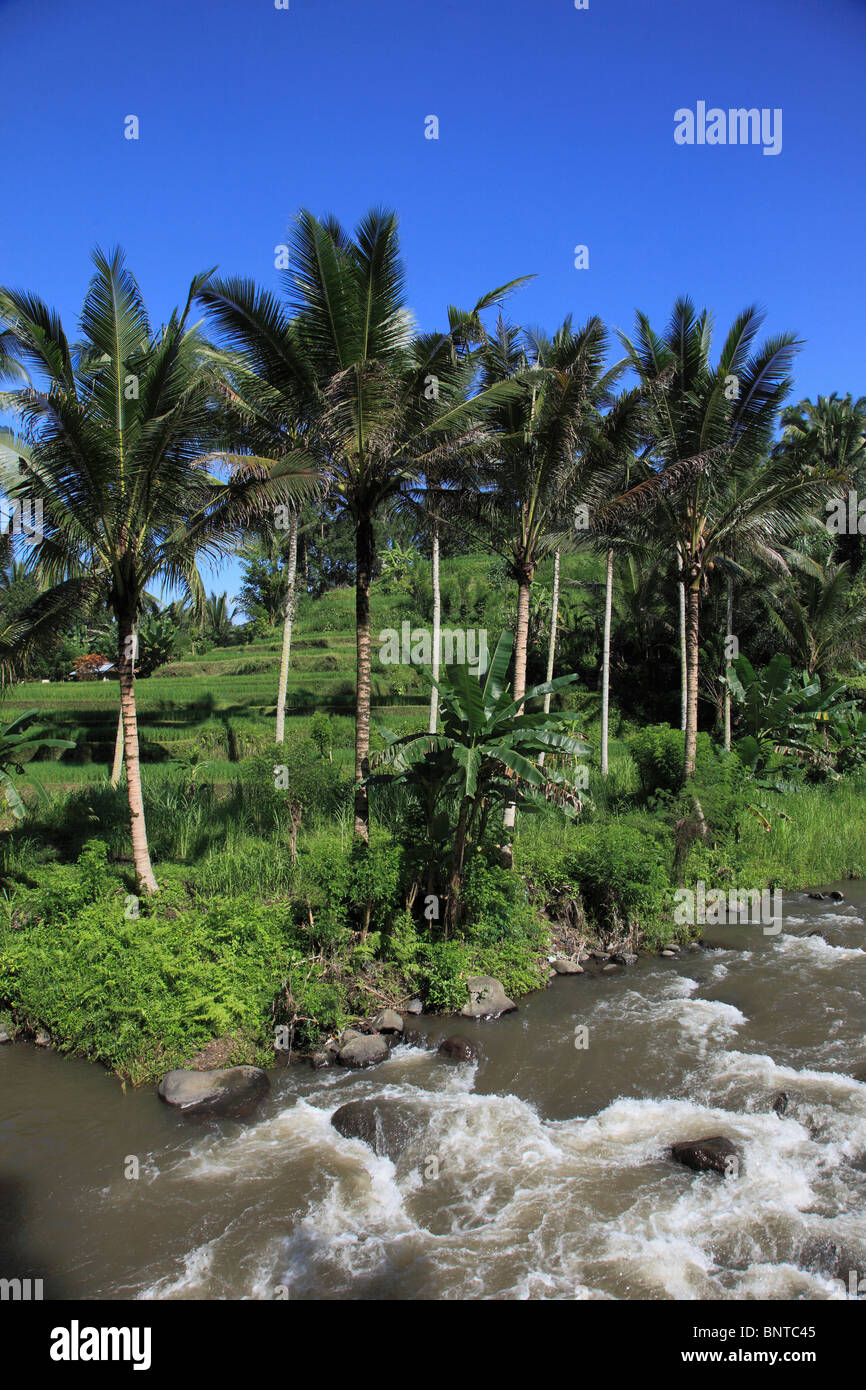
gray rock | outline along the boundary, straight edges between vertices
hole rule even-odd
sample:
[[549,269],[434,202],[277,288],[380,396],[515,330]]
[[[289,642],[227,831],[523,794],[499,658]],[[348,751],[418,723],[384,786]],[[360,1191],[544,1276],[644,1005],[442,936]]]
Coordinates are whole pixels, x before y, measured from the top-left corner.
[[585,973],[582,966],[575,961],[562,958],[556,958],[552,964],[552,968],[555,974],[566,975],[581,973]]
[[772,1104],[772,1109],[777,1115],[782,1116],[787,1112],[789,1101],[788,1095],[785,1091],[781,1091],[774,1098]]
[[394,1009],[386,1008],[377,1017],[374,1021],[373,1026],[376,1031],[382,1033],[402,1033],[404,1029],[403,1019]]
[[467,978],[467,985],[469,1000],[460,1012],[463,1016],[475,1018],[496,1018],[507,1012],[515,1011],[517,1007],[505,994],[502,984],[493,977],[476,976]]
[[638,959],[636,954],[625,952],[616,952],[611,957],[611,961],[617,964],[625,966],[630,966],[636,963]]
[[331,1124],[345,1138],[363,1140],[379,1155],[384,1155],[397,1162],[406,1145],[419,1128],[419,1121],[402,1103],[383,1098],[378,1098],[371,1100],[353,1100],[339,1107],[331,1117]]
[[605,962],[611,959],[610,953],[604,951],[599,949],[593,949],[588,952],[590,957],[595,960]]
[[225,1069],[215,1069],[199,1071],[179,1069],[171,1071],[164,1076],[158,1087],[158,1094],[164,1102],[186,1114],[245,1114],[255,1106],[269,1089],[269,1081],[265,1072],[253,1066],[244,1065]]
[[0,1045],[2,1045],[11,1042],[11,1036],[8,1032],[4,1031],[0,1031]]
[[36,1046],[44,1048],[50,1048],[52,1044],[50,1034],[44,1029],[41,1028],[36,1030],[35,1039]]
[[382,1035],[378,1034],[367,1035],[357,1034],[341,1047],[337,1059],[341,1065],[352,1068],[362,1068],[375,1065],[387,1059],[389,1052],[388,1043]]
[[670,949],[666,948],[660,952],[660,956],[667,958],[675,958],[678,953]]
[[452,1035],[441,1042],[438,1048],[438,1054],[450,1060],[461,1062],[470,1062],[478,1059],[478,1051],[474,1044],[463,1035]]
[[602,966],[602,973],[616,972],[619,968],[618,965],[613,963],[609,963]]
[[409,1001],[404,1012],[411,1015],[419,1015],[423,1013],[423,1008],[422,1001],[416,998]]
[[332,1054],[328,1051],[320,1050],[312,1053],[309,1060],[314,1070],[318,1070],[331,1065],[333,1059]]
[[670,1149],[670,1155],[677,1162],[697,1172],[714,1171],[726,1176],[737,1176],[741,1159],[740,1152],[733,1143],[723,1136],[715,1136],[692,1141],[684,1141],[673,1144]]
[[349,1043],[365,1036],[365,1035],[357,1029],[352,1027],[347,1027],[340,1033],[338,1041],[339,1045],[338,1050]]
[[828,896],[833,902],[840,902],[845,900],[845,895],[837,890],[832,890]]

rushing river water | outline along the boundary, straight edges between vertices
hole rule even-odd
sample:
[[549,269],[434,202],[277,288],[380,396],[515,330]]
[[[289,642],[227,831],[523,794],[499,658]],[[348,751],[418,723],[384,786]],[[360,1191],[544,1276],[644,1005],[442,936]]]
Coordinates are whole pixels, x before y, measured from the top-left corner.
[[[273,1298],[281,1285],[290,1298],[823,1299],[846,1297],[834,1270],[866,1272],[866,1086],[845,1074],[866,1063],[866,884],[845,884],[843,904],[790,898],[779,936],[749,926],[706,929],[724,949],[689,951],[676,960],[648,959],[617,973],[558,978],[499,1021],[476,1025],[461,1019],[420,1019],[417,1027],[432,1043],[450,1033],[469,1033],[483,1049],[481,1062],[454,1065],[426,1047],[399,1045],[385,1064],[362,1073],[297,1065],[271,1073],[272,1091],[252,1120],[194,1124],[162,1105],[153,1088],[125,1093],[103,1069],[18,1043],[0,1049],[0,1276],[43,1278],[45,1298]],[[329,1116],[348,1099],[382,1096],[401,1102],[413,1116],[413,1136],[396,1163],[335,1132]],[[692,1173],[664,1156],[671,1141],[725,1134],[743,1150],[738,1178]],[[131,1155],[140,1161],[139,1179],[124,1177]],[[780,1090],[789,1096],[784,1115],[771,1108]],[[588,1028],[588,1047],[575,1047],[578,1026]]]

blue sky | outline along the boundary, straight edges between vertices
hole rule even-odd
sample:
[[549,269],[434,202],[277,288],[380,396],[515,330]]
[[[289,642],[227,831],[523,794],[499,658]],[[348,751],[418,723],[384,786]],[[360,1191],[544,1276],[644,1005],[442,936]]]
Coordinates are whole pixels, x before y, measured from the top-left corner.
[[[194,271],[213,265],[275,286],[274,253],[299,205],[354,223],[370,205],[385,203],[399,212],[413,306],[422,329],[441,327],[448,302],[467,305],[496,284],[533,271],[538,277],[510,301],[511,318],[552,328],[570,311],[578,322],[596,312],[612,327],[630,328],[636,306],[662,326],[677,293],[714,308],[720,333],[741,307],[756,301],[767,309],[767,331],[792,330],[807,341],[797,364],[796,396],[864,391],[864,81],[866,0],[725,0],[590,0],[586,11],[569,0],[294,0],[282,11],[269,0],[87,0],[0,0],[0,32],[8,81],[2,116],[5,214],[0,221],[0,283],[37,290],[73,325],[88,281],[90,247],[121,242],[157,322],[180,300]],[[674,143],[674,111],[702,101],[710,107],[782,108],[782,152],[768,157],[759,146],[680,146]],[[138,141],[124,139],[124,118],[133,113],[141,121]],[[574,247],[589,249],[589,269],[574,269]],[[428,115],[439,117],[439,140],[424,139]],[[237,591],[237,570],[221,574],[218,587]]]

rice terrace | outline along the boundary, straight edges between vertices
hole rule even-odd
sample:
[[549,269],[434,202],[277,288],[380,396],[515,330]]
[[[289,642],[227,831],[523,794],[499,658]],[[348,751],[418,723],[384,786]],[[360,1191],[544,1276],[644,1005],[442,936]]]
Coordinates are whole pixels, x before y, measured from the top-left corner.
[[863,383],[862,161],[856,134],[866,16],[857,4],[642,6],[635,0],[402,8],[395,2],[148,4],[127,15],[99,0],[76,20],[48,0],[3,9],[6,54],[44,77],[45,102],[7,126],[8,179],[20,208],[4,225],[0,272],[0,1306],[17,1305],[36,1369],[93,1360],[159,1373],[192,1302],[592,1302],[605,1332],[623,1303],[663,1332],[616,1362],[827,1365],[866,1286],[866,404]]

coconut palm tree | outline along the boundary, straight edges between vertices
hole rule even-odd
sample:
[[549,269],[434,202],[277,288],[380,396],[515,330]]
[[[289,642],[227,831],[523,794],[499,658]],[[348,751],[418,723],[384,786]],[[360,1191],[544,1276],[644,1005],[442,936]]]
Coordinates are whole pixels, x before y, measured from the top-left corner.
[[[518,591],[514,654],[514,696],[519,700],[525,691],[531,590],[539,562],[558,549],[575,546],[589,535],[589,503],[600,472],[611,467],[614,450],[625,447],[636,426],[638,399],[634,392],[604,417],[603,410],[613,402],[613,389],[624,367],[621,362],[606,370],[604,364],[608,341],[605,327],[596,316],[576,331],[568,317],[552,338],[538,331],[524,332],[500,319],[496,331],[479,349],[483,384],[489,388],[497,382],[513,380],[521,385],[517,396],[490,412],[489,423],[497,444],[492,463],[481,470],[481,511],[492,528],[493,543],[507,558]],[[505,808],[505,831],[514,827],[516,808],[512,802]],[[506,863],[511,859],[508,845],[503,852]]]
[[817,573],[784,577],[769,594],[761,593],[773,626],[784,639],[797,664],[811,676],[825,677],[844,663],[850,666],[863,655],[866,636],[866,616],[853,589],[849,565],[829,562],[825,567],[815,566]]
[[224,592],[221,594],[211,593],[204,601],[201,617],[201,630],[218,645],[226,642],[231,635],[236,608],[232,607],[228,594]]
[[[774,455],[794,468],[827,481],[827,494],[823,500],[827,508],[848,489],[857,492],[860,504],[866,496],[866,396],[855,400],[850,394],[841,399],[834,393],[827,397],[819,396],[816,404],[807,398],[782,413],[782,435]],[[837,562],[847,562],[853,577],[863,564],[861,524],[866,530],[866,524],[860,514],[856,531],[842,530],[835,537],[835,558]]]
[[799,345],[790,333],[756,344],[763,317],[753,306],[743,311],[730,328],[715,366],[710,360],[714,326],[706,308],[698,313],[689,298],[677,299],[666,332],[657,335],[644,314],[638,313],[633,341],[621,335],[644,396],[650,451],[632,487],[612,503],[609,514],[628,516],[632,525],[681,555],[686,604],[687,712],[684,746],[684,781],[694,776],[698,715],[700,606],[715,559],[726,554],[735,538],[739,554],[753,554],[782,571],[787,568],[780,547],[801,529],[803,512],[818,492],[800,472],[768,459],[779,409],[791,385],[789,370]]
[[286,305],[248,280],[209,281],[199,296],[237,356],[236,399],[253,435],[270,430],[281,445],[296,434],[321,464],[327,483],[329,505],[346,511],[355,528],[356,668],[354,833],[358,840],[369,839],[369,803],[365,780],[369,767],[371,679],[370,587],[375,557],[374,518],[409,481],[442,464],[479,436],[476,402],[454,402],[439,379],[437,390],[430,390],[442,361],[442,339],[418,339],[407,303],[405,269],[400,250],[396,215],[380,208],[367,214],[351,237],[333,217],[321,220],[301,209],[291,232],[289,266],[282,273]]
[[15,413],[23,432],[0,437],[3,490],[13,499],[34,496],[43,501],[43,534],[32,543],[28,562],[50,586],[34,603],[0,650],[0,660],[7,668],[16,655],[35,645],[58,621],[87,615],[96,603],[107,606],[118,624],[118,661],[131,834],[135,869],[141,892],[158,890],[149,854],[142,795],[134,678],[137,627],[149,583],[158,579],[201,602],[202,592],[195,556],[223,554],[262,510],[310,491],[316,478],[306,455],[269,470],[249,458],[223,478],[214,475],[202,453],[212,444],[215,429],[213,403],[224,363],[188,320],[191,308],[208,275],[194,278],[184,308],[154,332],[137,283],[118,249],[106,254],[98,250],[80,321],[81,343],[72,345],[58,316],[36,295],[0,289],[0,318],[9,352],[37,381],[0,394],[0,407]]

